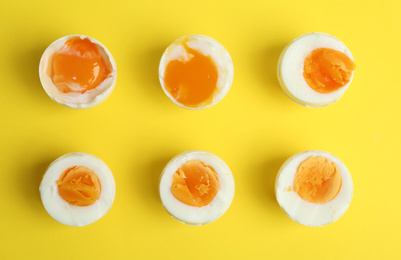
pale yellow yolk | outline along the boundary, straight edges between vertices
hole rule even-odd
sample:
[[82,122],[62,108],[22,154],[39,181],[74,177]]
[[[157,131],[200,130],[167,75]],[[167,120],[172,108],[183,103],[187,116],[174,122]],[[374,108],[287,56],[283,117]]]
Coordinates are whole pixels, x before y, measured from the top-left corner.
[[101,185],[100,181],[97,176],[92,169],[84,166],[74,166],[64,171],[57,182],[59,195],[67,202],[72,205],[79,206],[88,206],[92,204],[97,200],[98,200],[101,192]]
[[219,190],[220,186],[218,175],[214,169],[210,165],[198,160],[190,160],[180,166],[173,176],[173,181],[171,191],[175,198],[185,204],[192,206],[201,207],[209,204],[215,197]]
[[111,65],[106,62],[100,53],[97,45],[86,38],[82,39],[78,37],[74,37],[68,40],[67,40],[63,47],[53,55],[52,64],[52,72],[50,76],[54,84],[60,92],[67,93],[71,92],[82,93],[95,88],[109,76],[112,70]]
[[336,197],[340,190],[342,182],[342,177],[336,164],[325,157],[321,156],[312,156],[302,162],[298,168],[294,182],[294,189],[303,200],[314,203],[322,204],[330,201]]
[[188,47],[184,39],[181,43],[190,59],[186,61],[176,60],[171,60],[167,65],[165,71],[165,76],[164,80],[166,89],[172,96],[176,100],[185,106],[194,108],[202,104],[207,105],[211,103],[215,92],[217,88],[218,71],[214,62],[210,56],[206,56],[198,51]]
[[345,54],[339,51],[327,48],[318,48],[309,53],[304,62],[304,71],[303,75],[308,85],[314,90],[319,93],[325,94],[333,92],[346,85],[350,80],[352,76],[352,73],[355,69],[355,63]]

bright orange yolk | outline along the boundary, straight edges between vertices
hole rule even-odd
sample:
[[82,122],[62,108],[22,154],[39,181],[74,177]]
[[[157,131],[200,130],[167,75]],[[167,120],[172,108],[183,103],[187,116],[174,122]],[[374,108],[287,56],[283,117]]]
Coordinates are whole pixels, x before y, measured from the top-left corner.
[[325,94],[333,92],[346,85],[350,81],[352,74],[356,67],[354,62],[345,54],[339,51],[327,48],[318,48],[309,53],[304,62],[304,71],[303,75],[308,85],[314,90],[319,93]]
[[294,189],[303,200],[314,203],[322,204],[330,201],[335,198],[340,190],[342,182],[342,177],[336,164],[323,156],[311,156],[300,164],[296,173],[294,183]]
[[92,169],[88,168],[84,166],[74,166],[64,171],[57,182],[59,195],[66,201],[71,205],[80,206],[88,206],[92,204],[97,200],[98,200],[101,192],[101,186],[100,181],[97,176]]
[[73,92],[82,93],[95,88],[108,77],[111,71],[111,67],[109,63],[107,63],[101,55],[97,46],[97,45],[86,38],[82,39],[78,37],[74,37],[65,42],[63,47],[54,54],[52,62],[52,74],[50,76],[54,84],[61,92],[66,93]]
[[175,198],[184,203],[191,206],[200,207],[207,205],[214,199],[219,190],[220,186],[218,175],[214,169],[210,165],[198,160],[190,160],[180,166],[173,176],[173,181],[171,191]]
[[164,80],[166,89],[172,96],[177,101],[187,107],[197,107],[202,104],[207,105],[211,103],[215,92],[217,88],[218,71],[214,62],[210,56],[206,56],[196,50],[192,49],[187,46],[185,40],[180,44],[184,47],[189,59],[185,61],[179,60],[171,60],[167,65],[165,71],[165,76]]

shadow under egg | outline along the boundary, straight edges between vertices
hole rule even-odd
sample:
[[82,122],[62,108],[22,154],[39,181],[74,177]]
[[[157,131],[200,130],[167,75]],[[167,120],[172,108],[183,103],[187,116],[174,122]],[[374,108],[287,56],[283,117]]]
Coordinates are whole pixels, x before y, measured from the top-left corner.
[[252,55],[254,60],[253,65],[253,70],[260,81],[265,88],[269,95],[278,97],[287,98],[283,94],[281,90],[277,76],[277,67],[280,55],[283,50],[288,43],[284,42],[278,44],[272,45],[262,49],[257,49]]
[[150,202],[153,204],[157,204],[161,206],[161,202],[159,192],[159,182],[161,174],[164,168],[171,159],[173,157],[160,157],[146,163],[143,168],[144,172],[141,174],[135,174],[136,179],[135,181],[136,185],[141,184],[141,187],[138,187],[138,190],[141,195],[140,196],[145,200],[143,204],[147,204]]
[[139,87],[140,85],[145,96],[153,100],[154,103],[161,99],[154,97],[161,97],[165,95],[161,87],[159,80],[159,64],[162,56],[167,46],[160,44],[159,45],[150,47],[142,51],[136,52],[132,55],[134,62],[132,67],[135,68],[135,80],[140,82]]
[[40,43],[36,44],[32,43],[16,50],[14,56],[12,64],[13,69],[16,75],[21,75],[17,79],[23,83],[17,85],[18,87],[23,86],[23,92],[27,91],[31,97],[40,101],[48,100],[48,97],[43,88],[40,81],[39,74],[39,65],[42,55],[48,46],[44,44]]
[[25,165],[18,170],[20,174],[18,178],[18,182],[20,183],[21,194],[24,194],[26,204],[35,209],[35,211],[42,208],[41,205],[42,205],[41,200],[39,188],[40,185],[47,168],[52,162],[55,159],[53,158],[49,159],[45,159],[40,161],[36,163]]
[[277,174],[279,170],[282,165],[288,158],[288,156],[279,157],[273,158],[260,164],[255,166],[254,170],[256,182],[253,182],[254,186],[252,190],[253,190],[255,198],[259,198],[262,204],[265,204],[267,209],[269,206],[267,205],[277,205],[273,207],[278,210],[280,209],[276,199],[275,192],[275,182]]

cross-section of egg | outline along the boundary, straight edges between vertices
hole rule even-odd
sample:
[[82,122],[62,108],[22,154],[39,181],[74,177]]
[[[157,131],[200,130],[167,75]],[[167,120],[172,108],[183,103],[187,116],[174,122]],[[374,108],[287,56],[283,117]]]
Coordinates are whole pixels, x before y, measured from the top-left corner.
[[171,160],[166,166],[163,171],[160,178],[159,189],[161,199],[163,206],[170,215],[177,220],[183,223],[191,225],[203,225],[215,221],[227,211],[233,199],[235,188],[233,176],[230,169],[224,161],[215,155],[204,151],[189,151],[178,155]]
[[284,213],[297,223],[307,226],[315,227],[327,225],[339,219],[348,209],[352,199],[353,193],[353,184],[351,176],[348,170],[341,160],[328,152],[316,150],[312,150],[302,152],[291,157],[283,164],[277,175],[275,186],[275,192],[277,200]]
[[52,43],[45,51],[42,56],[39,67],[39,74],[42,85],[44,89],[50,98],[63,105],[71,108],[78,109],[90,108],[99,104],[105,100],[111,93],[114,87],[117,76],[116,64],[111,54],[104,45],[91,37],[80,35],[69,35],[61,38]]
[[226,49],[217,41],[209,37],[201,35],[188,35],[180,38],[173,42],[165,51],[161,59],[159,67],[159,78],[162,88],[167,96],[176,104],[182,107],[190,109],[201,109],[209,107],[217,103],[223,99],[231,87],[233,80],[234,70],[231,57]]
[[83,226],[91,224],[104,216],[110,209],[113,203],[115,195],[115,183],[113,175],[108,166],[101,160],[93,155],[85,153],[70,153],[60,157],[50,164],[42,180],[39,188],[43,205],[50,216],[60,223],[71,226]]
[[291,42],[286,46],[282,52],[279,60],[277,69],[279,82],[282,89],[287,96],[296,103],[309,107],[323,107],[338,101],[349,87],[353,78],[355,67],[353,56],[347,47],[338,39],[328,34],[315,32],[302,35]]

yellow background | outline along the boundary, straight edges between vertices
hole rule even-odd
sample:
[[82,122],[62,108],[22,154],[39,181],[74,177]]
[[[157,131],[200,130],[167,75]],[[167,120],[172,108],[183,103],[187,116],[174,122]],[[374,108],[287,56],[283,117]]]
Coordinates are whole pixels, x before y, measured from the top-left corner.
[[[266,259],[393,259],[399,257],[401,205],[400,185],[401,71],[401,2],[397,0],[369,1],[287,0],[281,1],[250,0],[244,1],[102,1],[47,1],[0,1],[0,73],[1,85],[0,104],[1,114],[0,145],[1,149],[0,194],[0,259]],[[350,208],[340,220],[326,227],[312,228],[302,226],[292,221],[281,211],[274,197],[274,180],[279,167],[292,154],[311,149],[325,150],[339,157],[350,170],[354,183],[354,196]],[[276,68],[281,49],[296,36],[313,31],[326,32],[342,40],[353,53],[357,67],[352,85],[340,101],[326,108],[312,109],[295,104],[283,94],[276,78]],[[111,96],[102,104],[94,108],[80,111],[66,108],[51,100],[43,90],[38,77],[39,60],[46,47],[55,40],[69,34],[87,34],[103,43],[114,56],[118,69],[117,84]],[[178,153],[195,149],[206,150],[219,156],[230,166],[237,184],[233,203],[225,215],[213,223],[200,227],[187,226],[171,218],[162,207],[158,194],[158,178],[165,164]],[[203,34],[214,38],[223,44],[231,54],[235,68],[234,82],[228,95],[218,104],[205,110],[192,111],[181,108],[171,102],[163,92],[158,81],[158,63],[165,48],[177,38],[188,34]],[[44,171],[53,160],[66,153],[75,151],[92,153],[105,161],[113,171],[117,186],[116,199],[109,213],[94,224],[79,228],[59,224],[48,215],[41,202],[38,189]]]

